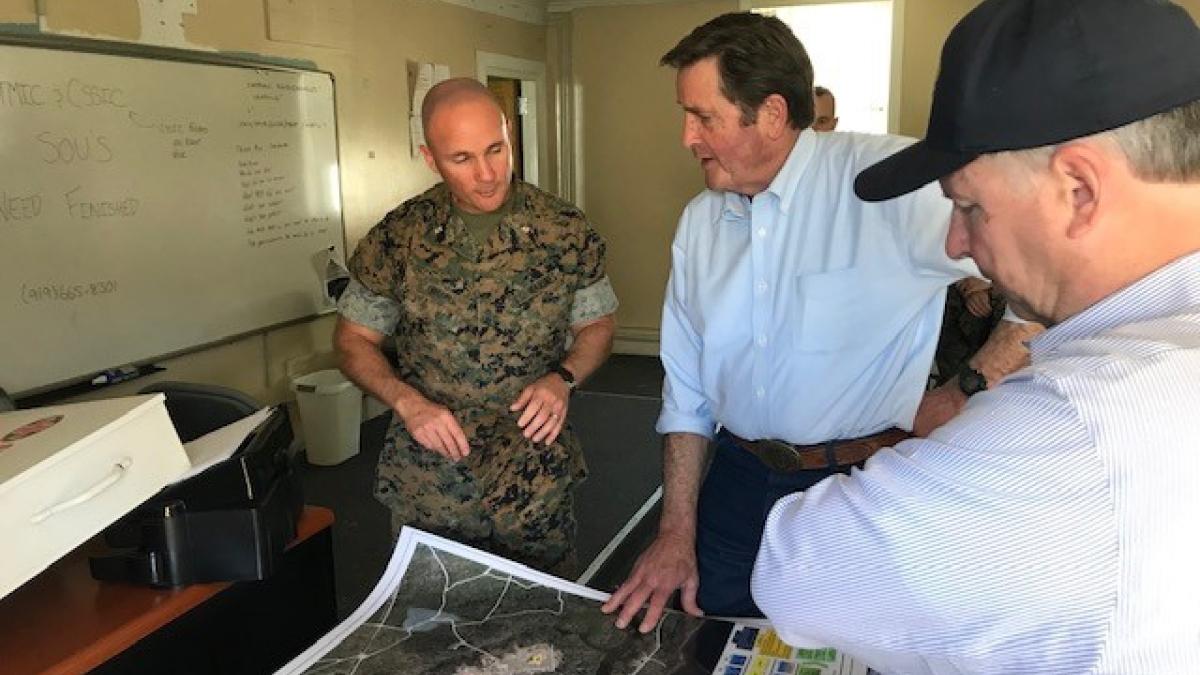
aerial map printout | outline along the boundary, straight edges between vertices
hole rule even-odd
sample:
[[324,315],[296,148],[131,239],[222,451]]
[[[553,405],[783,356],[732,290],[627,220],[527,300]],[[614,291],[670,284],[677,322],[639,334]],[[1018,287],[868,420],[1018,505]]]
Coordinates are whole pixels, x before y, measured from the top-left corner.
[[547,575],[513,562],[415,529],[404,528],[384,576],[361,606],[339,625],[278,672],[282,674],[343,675],[409,674],[420,675],[519,675],[539,673],[582,675],[709,675],[865,675],[869,671],[833,650],[795,649],[781,643],[768,628],[698,619],[679,612],[667,612],[654,630],[644,636],[633,629],[619,630],[599,609],[608,594]]

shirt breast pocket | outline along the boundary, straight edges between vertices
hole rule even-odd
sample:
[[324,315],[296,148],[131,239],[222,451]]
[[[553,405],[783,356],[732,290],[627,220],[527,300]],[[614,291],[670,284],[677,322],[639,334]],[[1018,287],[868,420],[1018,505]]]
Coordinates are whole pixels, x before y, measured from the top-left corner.
[[506,279],[502,296],[497,304],[505,321],[524,326],[524,332],[535,334],[556,330],[566,325],[572,297],[569,280],[556,270],[531,267],[515,271]]
[[554,273],[537,269],[529,268],[520,271],[513,275],[508,285],[508,294],[510,298],[510,303],[515,310],[522,312],[538,309],[542,305],[548,301],[553,302],[555,298],[555,290],[563,285],[556,282]]
[[426,305],[443,306],[454,301],[457,296],[461,296],[465,290],[464,278],[450,270],[422,261],[413,261],[408,265],[399,295],[417,304]]
[[913,289],[903,278],[893,279],[883,274],[870,274],[857,266],[834,271],[797,276],[796,281],[797,300],[792,327],[796,347],[802,352],[823,353],[853,350],[878,341],[881,335],[894,328],[895,320],[905,316],[914,300]]

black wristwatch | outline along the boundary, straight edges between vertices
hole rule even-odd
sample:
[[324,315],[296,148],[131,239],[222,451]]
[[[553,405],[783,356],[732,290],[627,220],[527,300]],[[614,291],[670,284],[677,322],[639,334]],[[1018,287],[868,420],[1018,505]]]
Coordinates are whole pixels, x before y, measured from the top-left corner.
[[988,388],[988,383],[986,377],[966,363],[959,369],[957,379],[959,388],[965,395],[969,397]]
[[576,379],[573,373],[563,365],[561,363],[551,367],[551,372],[559,375],[568,386],[569,390],[574,390],[576,386]]

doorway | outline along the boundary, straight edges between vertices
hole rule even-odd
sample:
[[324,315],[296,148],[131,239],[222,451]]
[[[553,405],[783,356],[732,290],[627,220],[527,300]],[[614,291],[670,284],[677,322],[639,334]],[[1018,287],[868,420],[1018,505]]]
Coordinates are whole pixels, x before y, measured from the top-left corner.
[[513,156],[513,173],[518,179],[525,180],[522,133],[523,135],[522,119],[525,102],[521,95],[521,81],[517,79],[488,75],[486,84],[488,88],[499,101],[508,123]]
[[489,87],[502,102],[508,100],[506,111],[513,123],[514,173],[529,183],[544,188],[545,177],[539,169],[547,164],[542,161],[541,153],[547,146],[543,135],[546,131],[539,126],[539,113],[546,88],[544,63],[480,51],[476,51],[477,79]]

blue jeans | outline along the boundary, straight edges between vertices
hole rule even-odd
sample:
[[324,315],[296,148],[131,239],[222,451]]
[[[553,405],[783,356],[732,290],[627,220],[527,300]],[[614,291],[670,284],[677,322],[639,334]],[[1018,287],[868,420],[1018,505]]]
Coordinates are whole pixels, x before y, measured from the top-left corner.
[[763,616],[751,597],[750,578],[769,511],[778,499],[793,492],[802,491],[836,473],[848,473],[850,467],[843,467],[783,473],[770,470],[752,454],[736,445],[723,433],[718,435],[716,451],[699,494],[696,549],[700,581],[697,602],[708,615],[751,617]]

